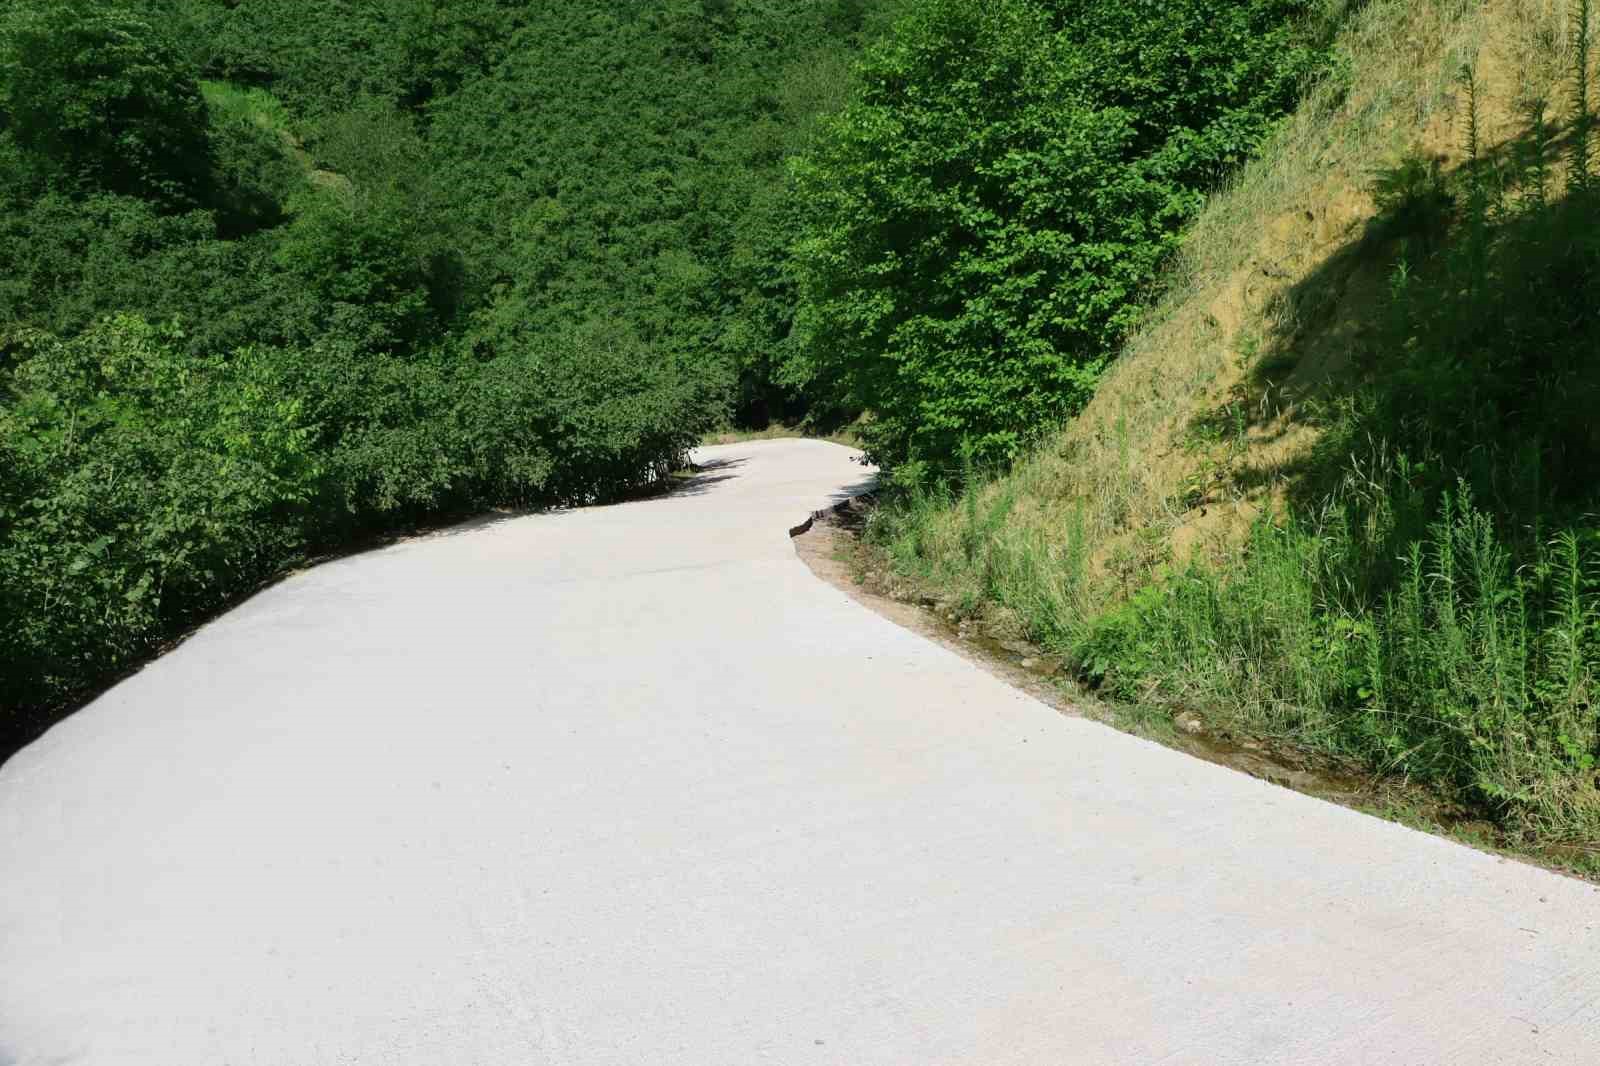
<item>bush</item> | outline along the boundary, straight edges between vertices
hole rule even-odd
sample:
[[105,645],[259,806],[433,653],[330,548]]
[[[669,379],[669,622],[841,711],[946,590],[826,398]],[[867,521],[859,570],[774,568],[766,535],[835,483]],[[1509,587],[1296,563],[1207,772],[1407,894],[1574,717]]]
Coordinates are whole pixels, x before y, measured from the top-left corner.
[[371,359],[357,346],[328,342],[303,350],[249,346],[220,357],[191,355],[180,330],[122,314],[68,341],[28,332],[12,341],[0,369],[0,676],[9,715],[48,708],[141,659],[162,643],[314,549],[326,549],[416,521],[501,506],[604,502],[659,482],[707,427],[706,407],[686,374],[616,331],[595,326],[478,361],[444,347],[412,359]]
[[99,192],[80,197],[52,189],[33,199],[23,199],[0,217],[0,267],[6,276],[0,283],[0,315],[7,324],[25,324],[67,335],[87,328],[103,315],[130,306],[153,310],[172,300],[172,275],[160,268],[169,264],[181,270],[215,232],[211,214],[197,209],[174,214],[141,197]]
[[1030,435],[1081,406],[1205,190],[1250,153],[1322,59],[1289,21],[1308,5],[1292,0],[1131,4],[1116,0],[1069,4],[1047,0],[933,0],[902,19],[892,39],[866,54],[858,94],[794,170],[809,222],[796,251],[805,291],[799,320],[804,346],[787,368],[792,378],[875,413],[874,453],[888,463],[919,459],[949,471],[965,445],[984,463],[1010,459]]
[[159,33],[153,24],[127,11],[79,0],[60,0],[40,6],[15,4],[0,25],[0,109],[18,145],[69,178],[106,191],[137,196],[172,207],[192,206],[204,198],[210,166],[207,113],[196,72]]
[[35,706],[124,667],[188,620],[263,578],[304,545],[303,506],[316,490],[319,473],[300,403],[283,391],[281,370],[266,354],[247,350],[228,360],[197,361],[176,351],[170,333],[122,315],[67,343],[35,335],[22,338],[0,418],[0,433],[13,464],[13,489],[0,516],[0,581],[9,591],[3,635],[4,690],[17,707]]

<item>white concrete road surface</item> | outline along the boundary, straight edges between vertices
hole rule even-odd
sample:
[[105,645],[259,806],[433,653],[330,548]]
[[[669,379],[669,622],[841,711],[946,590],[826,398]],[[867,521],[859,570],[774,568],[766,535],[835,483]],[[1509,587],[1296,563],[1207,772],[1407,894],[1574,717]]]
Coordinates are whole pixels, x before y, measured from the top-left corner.
[[709,448],[699,484],[674,498],[486,523],[321,566],[266,591],[63,723],[0,769],[0,1062],[10,1066],[671,1066],[1157,1063],[1600,1063],[1600,895],[1594,888],[1291,793],[1052,710],[822,584],[797,560],[785,530],[865,478],[844,449],[811,441]]

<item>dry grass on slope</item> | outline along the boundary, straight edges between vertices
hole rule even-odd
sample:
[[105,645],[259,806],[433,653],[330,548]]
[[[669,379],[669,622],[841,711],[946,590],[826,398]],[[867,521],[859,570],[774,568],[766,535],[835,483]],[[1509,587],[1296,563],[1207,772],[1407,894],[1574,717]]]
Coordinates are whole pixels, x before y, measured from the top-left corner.
[[[1569,36],[1565,0],[1374,0],[1351,11],[1339,36],[1339,73],[1315,88],[1271,144],[1213,200],[1193,228],[1161,298],[1108,374],[1085,412],[965,506],[923,516],[915,547],[946,599],[1005,620],[997,603],[1044,596],[1069,613],[1080,598],[1085,610],[1140,584],[1159,567],[1203,553],[1219,557],[1236,549],[1253,521],[1307,477],[1320,411],[1358,374],[1371,321],[1381,308],[1395,250],[1375,235],[1375,172],[1420,151],[1450,172],[1463,164],[1467,142],[1464,69],[1475,71],[1480,145],[1489,152],[1526,131],[1528,101],[1547,99],[1558,122]],[[1065,553],[1080,556],[1083,565],[1062,565]]]

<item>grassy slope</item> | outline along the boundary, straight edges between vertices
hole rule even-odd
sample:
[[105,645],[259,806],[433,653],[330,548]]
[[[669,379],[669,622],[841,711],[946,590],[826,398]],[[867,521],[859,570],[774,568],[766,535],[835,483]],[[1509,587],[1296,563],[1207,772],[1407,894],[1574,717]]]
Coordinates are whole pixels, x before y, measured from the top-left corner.
[[[1111,370],[1087,410],[1012,471],[956,501],[928,497],[878,514],[877,539],[921,592],[987,624],[1065,650],[1061,620],[1098,615],[1193,560],[1224,567],[1239,557],[1253,524],[1293,499],[1304,499],[1333,472],[1316,446],[1330,415],[1361,374],[1354,360],[1387,298],[1396,248],[1374,237],[1377,209],[1371,191],[1375,171],[1418,151],[1438,160],[1446,173],[1463,165],[1467,138],[1461,69],[1469,63],[1477,72],[1479,138],[1489,153],[1526,132],[1525,100],[1565,100],[1562,80],[1569,71],[1567,5],[1559,0],[1375,0],[1350,18],[1339,45],[1347,64],[1340,77],[1316,89],[1263,155],[1212,201],[1190,236],[1165,293]],[[1336,750],[1340,742],[1282,706],[1207,706],[1224,725],[1286,735]],[[1543,831],[1568,833],[1595,821],[1566,798],[1548,809]],[[1195,691],[1190,706],[1217,694]]]
[[[1376,210],[1368,190],[1375,169],[1417,146],[1458,166],[1462,155],[1456,112],[1459,66],[1479,49],[1510,47],[1505,24],[1518,24],[1522,40],[1531,35],[1515,1],[1482,10],[1460,0],[1380,1],[1369,6],[1344,33],[1340,51],[1349,59],[1348,76],[1318,89],[1264,155],[1213,201],[1194,228],[1170,280],[1171,287],[1104,379],[1087,410],[982,496],[984,504],[1015,496],[1011,519],[993,535],[1065,544],[1060,532],[1081,522],[1085,549],[1101,573],[1120,577],[1194,550],[1228,550],[1312,447],[1316,431],[1305,405],[1340,389],[1343,358],[1382,298],[1388,262],[1353,254]],[[1235,412],[1229,407],[1251,393],[1252,373],[1267,361],[1295,368],[1265,399],[1270,408]],[[1490,121],[1490,137],[1511,135],[1503,114]],[[963,518],[953,511],[947,518],[948,535],[959,539]],[[1245,466],[1261,472],[1251,480],[1228,476]]]

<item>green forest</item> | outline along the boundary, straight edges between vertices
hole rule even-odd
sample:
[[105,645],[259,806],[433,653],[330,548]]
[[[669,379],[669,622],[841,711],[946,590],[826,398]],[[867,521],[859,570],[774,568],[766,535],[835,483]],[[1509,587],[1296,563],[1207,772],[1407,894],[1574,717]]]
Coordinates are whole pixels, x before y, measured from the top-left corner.
[[1573,0],[608,0],[550,5],[480,0],[47,0],[6,5],[0,19],[0,717],[8,750],[242,597],[306,562],[487,511],[599,504],[662,490],[709,431],[850,432],[885,476],[861,549],[929,604],[1041,647],[1085,695],[1160,716],[1195,715],[1430,785],[1513,835],[1555,841],[1600,835],[1600,421],[1594,4]]

